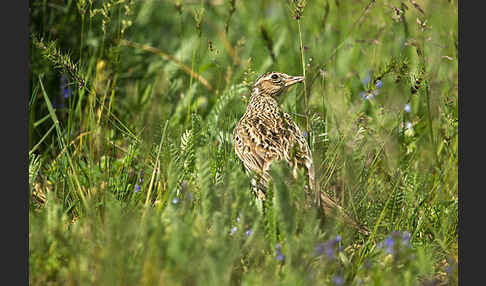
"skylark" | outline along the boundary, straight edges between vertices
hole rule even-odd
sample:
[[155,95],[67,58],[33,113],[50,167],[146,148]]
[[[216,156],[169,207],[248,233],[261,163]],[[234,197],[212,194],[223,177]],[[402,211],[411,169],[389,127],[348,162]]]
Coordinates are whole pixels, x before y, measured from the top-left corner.
[[314,193],[314,201],[316,205],[323,208],[325,214],[338,213],[340,218],[358,227],[362,233],[367,231],[345,213],[343,209],[323,192],[316,188],[313,162],[310,149],[305,138],[297,125],[289,114],[281,110],[278,101],[279,96],[291,86],[304,81],[304,76],[292,76],[278,72],[269,72],[258,77],[252,87],[250,99],[245,112],[234,130],[234,145],[237,156],[241,159],[247,173],[255,173],[256,177],[252,178],[252,189],[258,198],[265,200],[267,184],[270,178],[270,169],[272,162],[284,160],[290,165],[294,179],[299,168],[305,168],[307,175],[309,189]]

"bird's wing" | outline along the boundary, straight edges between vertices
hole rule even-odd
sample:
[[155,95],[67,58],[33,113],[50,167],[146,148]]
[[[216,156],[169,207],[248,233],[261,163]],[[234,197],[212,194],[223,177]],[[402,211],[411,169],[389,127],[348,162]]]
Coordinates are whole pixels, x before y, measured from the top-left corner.
[[297,124],[293,121],[291,117],[288,113],[284,113],[283,120],[282,122],[286,129],[290,131],[288,136],[285,137],[288,143],[286,147],[286,159],[289,163],[294,164],[293,160],[294,161],[299,164],[303,165],[307,169],[309,177],[311,188],[313,187],[314,176],[313,163],[311,152],[306,140]]
[[251,171],[260,172],[263,170],[264,162],[264,158],[258,154],[252,151],[254,148],[251,143],[251,138],[249,141],[249,135],[242,126],[238,125],[234,131],[234,144],[235,150],[237,155],[243,163],[247,171]]
[[277,150],[272,146],[268,144],[262,135],[258,131],[259,129],[252,126],[243,126],[239,124],[235,129],[234,134],[235,151],[237,155],[243,163],[247,171],[253,171],[262,176],[266,182],[270,177],[268,171],[272,162],[279,157]]

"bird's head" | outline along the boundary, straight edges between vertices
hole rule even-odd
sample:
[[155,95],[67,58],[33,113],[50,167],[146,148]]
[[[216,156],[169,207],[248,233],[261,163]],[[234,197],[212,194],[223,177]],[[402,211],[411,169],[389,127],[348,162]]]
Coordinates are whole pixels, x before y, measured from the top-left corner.
[[253,86],[252,90],[252,94],[255,94],[263,96],[269,96],[275,98],[282,94],[288,88],[293,85],[300,82],[304,81],[304,77],[300,76],[291,76],[284,73],[276,72],[270,72],[262,75],[257,78]]

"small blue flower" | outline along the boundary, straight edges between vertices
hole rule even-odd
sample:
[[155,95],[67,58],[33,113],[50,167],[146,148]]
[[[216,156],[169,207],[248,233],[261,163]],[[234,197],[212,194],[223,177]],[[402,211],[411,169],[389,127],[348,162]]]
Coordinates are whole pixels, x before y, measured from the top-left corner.
[[342,285],[343,283],[343,277],[339,275],[335,276],[334,275],[332,279],[334,284],[337,285]]
[[72,95],[72,91],[71,87],[68,86],[67,78],[63,75],[62,77],[61,75],[61,82],[60,86],[63,97],[67,99],[68,98]]
[[231,236],[232,235],[236,232],[238,228],[236,227],[232,227],[230,231]]
[[173,204],[177,204],[179,202],[179,198],[175,197],[172,201]]
[[302,134],[304,138],[307,138],[308,134],[306,131],[303,131]]
[[393,254],[393,249],[394,241],[392,237],[390,236],[388,236],[385,241],[386,250],[385,251],[390,254]]
[[[316,255],[320,255],[324,252],[331,260],[335,258],[335,248],[336,246],[342,239],[340,235],[337,235],[335,239],[333,239],[329,240],[324,243],[321,243],[316,246],[315,251]],[[338,248],[338,252],[342,250],[342,248],[339,244]]]
[[320,243],[316,246],[315,251],[316,255],[318,255],[318,256],[322,254],[324,251],[324,244],[322,243]]
[[406,232],[403,232],[402,236],[402,240],[403,244],[408,245],[409,245],[410,237],[410,233],[408,231],[404,231]]
[[360,97],[364,100],[369,100],[373,98],[379,94],[379,91],[377,90],[372,91],[374,92],[368,93],[367,93],[363,91],[360,93]]
[[57,104],[54,102],[52,102],[52,107],[55,109],[61,109],[65,107],[63,103]]
[[282,245],[279,243],[277,243],[275,247],[275,248],[274,252],[277,257],[279,254],[282,254]]
[[240,222],[240,217],[237,217],[236,220],[236,222]]
[[383,82],[380,80],[378,80],[375,85],[377,88],[381,88],[383,86]]
[[451,274],[453,269],[451,265],[449,265],[445,268],[447,269],[445,270],[448,275],[450,275]]
[[282,251],[281,253],[282,247],[281,243],[277,243],[275,247],[275,252],[274,250],[276,257],[277,260],[282,261],[286,258],[285,257],[282,253]]
[[184,180],[181,185],[182,190],[184,190],[187,186],[188,181],[186,180]]
[[246,231],[245,234],[247,237],[251,235],[252,234],[252,230],[250,229]]
[[413,126],[414,125],[410,122],[406,122],[406,129],[411,129]]
[[135,192],[136,192],[140,191],[141,187],[140,185],[136,184],[135,187]]
[[70,87],[67,87],[69,88],[65,88],[63,91],[63,95],[65,99],[66,97],[66,99],[70,97],[72,95],[72,91]]
[[[337,243],[341,242],[341,236],[339,234],[336,236],[335,243],[335,244],[339,244]],[[341,251],[342,249],[342,247],[340,243],[338,246],[338,251]]]
[[370,79],[370,74],[368,71],[365,77],[362,81],[363,85],[365,86],[369,83]]
[[405,104],[404,109],[404,111],[408,113],[411,112],[411,108],[410,104]]
[[334,251],[333,247],[327,246],[326,245],[325,250],[326,254],[331,260],[335,258]]

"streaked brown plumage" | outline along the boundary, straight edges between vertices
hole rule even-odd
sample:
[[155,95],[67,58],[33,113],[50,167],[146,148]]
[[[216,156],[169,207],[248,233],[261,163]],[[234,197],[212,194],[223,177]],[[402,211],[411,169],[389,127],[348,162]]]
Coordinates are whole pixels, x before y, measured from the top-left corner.
[[305,168],[308,178],[308,183],[310,190],[315,192],[315,203],[323,208],[325,214],[339,213],[339,217],[355,226],[360,226],[345,213],[343,209],[328,197],[325,192],[319,192],[314,185],[314,168],[310,149],[298,126],[289,114],[280,109],[277,98],[291,86],[304,80],[302,76],[290,76],[284,73],[271,72],[262,75],[256,79],[251,91],[250,99],[245,112],[234,130],[234,146],[237,155],[242,161],[247,173],[256,172],[257,178],[252,180],[253,190],[258,198],[265,200],[265,193],[270,174],[270,166],[275,161],[285,160],[292,167],[292,175],[296,178],[298,168]]

